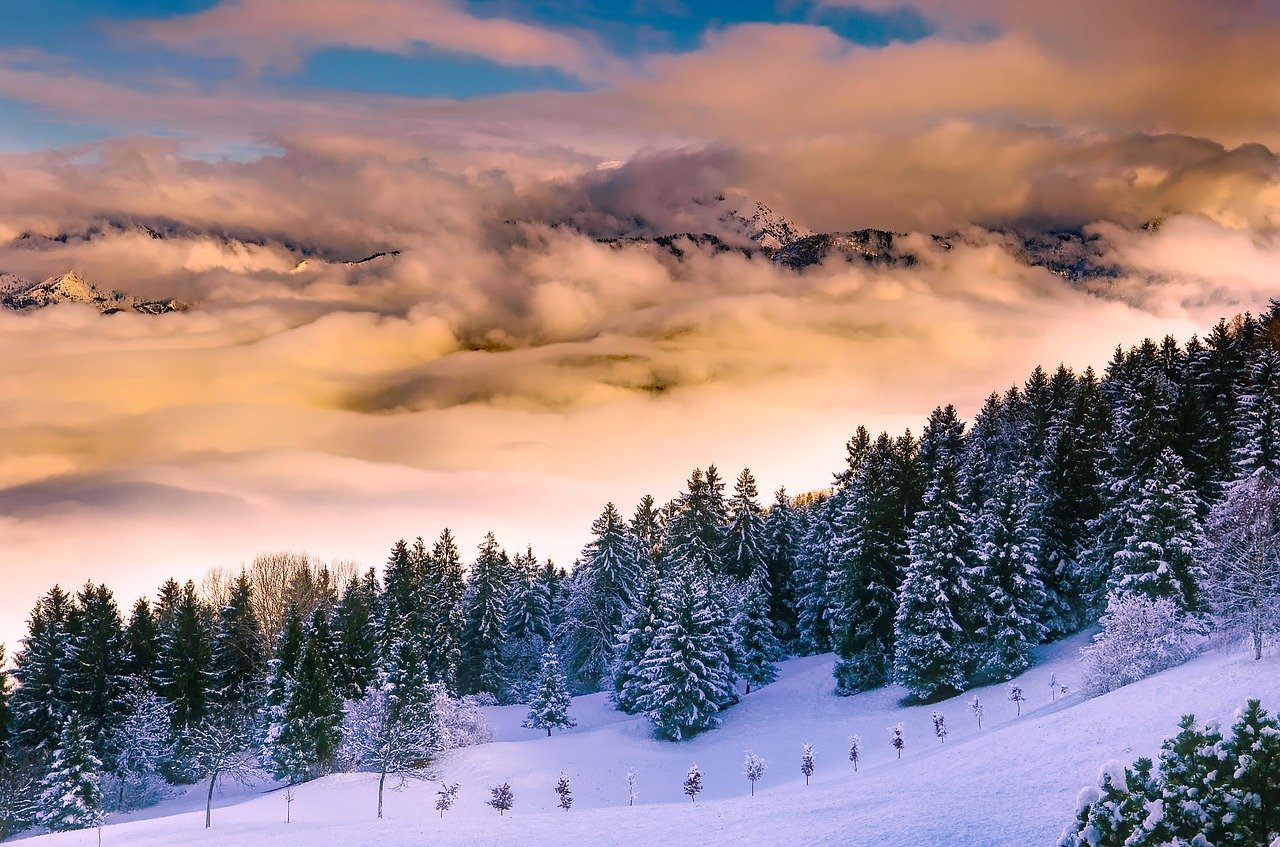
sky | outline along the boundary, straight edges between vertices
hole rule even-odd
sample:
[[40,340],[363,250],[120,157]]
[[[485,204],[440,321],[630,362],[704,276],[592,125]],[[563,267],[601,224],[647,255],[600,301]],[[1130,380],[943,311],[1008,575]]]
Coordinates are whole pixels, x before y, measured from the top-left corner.
[[[0,39],[0,272],[36,280],[75,269],[98,287],[190,302],[185,314],[101,316],[77,305],[0,315],[0,571],[0,641],[14,644],[36,596],[55,582],[107,581],[126,604],[162,582],[282,549],[379,564],[395,539],[452,530],[469,549],[491,528],[502,543],[570,564],[607,499],[629,512],[643,494],[672,498],[692,467],[716,463],[728,478],[750,465],[766,495],[826,486],[854,427],[917,429],[933,405],[951,402],[970,417],[988,393],[1022,380],[1034,365],[1103,366],[1115,345],[1169,332],[1183,338],[1276,295],[1280,140],[1280,6],[1239,0],[1086,0],[1073,4],[996,0],[757,0],[737,3],[407,0],[75,0],[8,8]],[[890,228],[921,258],[912,268],[829,263],[798,273],[743,254],[672,256],[600,238],[693,231],[742,238],[723,217],[761,202],[808,232]],[[1086,230],[1126,274],[1081,286],[1013,258],[1006,233],[1058,227]],[[934,233],[960,234],[955,249],[939,249]]]

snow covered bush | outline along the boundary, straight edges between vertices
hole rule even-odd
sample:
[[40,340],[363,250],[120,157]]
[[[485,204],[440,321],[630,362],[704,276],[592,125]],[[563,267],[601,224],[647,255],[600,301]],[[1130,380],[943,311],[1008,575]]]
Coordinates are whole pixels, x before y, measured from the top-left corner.
[[1202,640],[1197,628],[1189,623],[1172,600],[1164,599],[1153,600],[1141,595],[1113,595],[1101,620],[1103,630],[1081,652],[1083,687],[1094,695],[1105,693],[1185,662],[1195,654]]
[[752,751],[748,750],[745,754],[744,765],[744,774],[750,783],[751,789],[751,795],[754,796],[754,787],[756,782],[762,778],[763,774],[767,767],[767,762],[762,758]]
[[490,695],[469,695],[458,699],[450,698],[442,685],[435,685],[432,699],[433,719],[438,736],[439,750],[448,750],[492,742],[492,730],[480,711],[481,706],[496,705],[496,700]]

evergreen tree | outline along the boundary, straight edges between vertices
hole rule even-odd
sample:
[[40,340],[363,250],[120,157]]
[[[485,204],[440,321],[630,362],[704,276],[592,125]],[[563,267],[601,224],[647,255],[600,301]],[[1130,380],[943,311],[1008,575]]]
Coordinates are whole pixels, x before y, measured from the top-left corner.
[[154,687],[154,678],[158,667],[159,645],[159,633],[158,626],[150,605],[145,598],[139,598],[132,608],[129,621],[125,629],[125,638],[127,645],[126,674],[134,680],[132,684]]
[[445,528],[433,546],[429,561],[428,583],[431,588],[429,594],[431,635],[426,656],[429,679],[445,684],[447,689],[454,690],[458,687],[458,668],[461,661],[461,634],[464,627],[462,611],[462,603],[466,588],[460,553],[449,529]]
[[683,566],[705,574],[724,572],[720,554],[724,547],[722,529],[725,523],[725,505],[723,499],[723,486],[718,477],[704,476],[700,469],[694,469],[687,483],[686,491],[673,505],[663,545],[665,566],[672,568]]
[[73,659],[71,635],[68,629],[72,603],[67,594],[56,586],[39,600],[31,614],[28,631],[21,650],[14,657],[14,676],[18,684],[11,701],[13,716],[13,734],[18,745],[32,751],[51,751],[56,745],[70,710],[67,682],[68,667]]
[[537,729],[545,729],[549,738],[555,728],[573,728],[577,723],[569,714],[570,699],[564,676],[560,670],[559,661],[554,649],[549,647],[542,657],[542,666],[529,712],[522,726]]
[[972,594],[973,622],[978,626],[975,655],[980,670],[993,677],[1009,679],[1030,666],[1034,649],[1044,634],[1043,611],[1048,603],[1044,586],[1038,572],[1040,560],[1040,535],[1035,525],[1033,492],[1026,475],[1019,470],[999,485],[980,516],[977,541],[979,566],[975,574]]
[[1224,800],[1230,823],[1230,837],[1226,842],[1247,845],[1265,845],[1280,829],[1280,724],[1265,711],[1258,700],[1252,698],[1236,715],[1231,738],[1225,745],[1226,759],[1233,768],[1230,784],[1226,789]]
[[1144,790],[1150,782],[1151,760],[1139,760],[1133,770],[1125,768],[1118,762],[1107,763],[1100,771],[1098,789],[1088,788],[1080,793],[1076,823],[1067,830],[1060,842],[1060,847],[1126,847],[1149,814],[1145,803],[1156,798],[1146,796]]
[[626,524],[611,502],[592,524],[593,539],[583,550],[579,565],[576,569],[567,607],[567,645],[569,662],[578,690],[585,692],[598,690],[611,669],[617,639],[633,608],[639,587],[640,573],[634,540]]
[[763,561],[757,561],[753,572],[744,588],[744,597],[732,624],[738,638],[737,663],[734,669],[738,677],[746,683],[746,691],[750,692],[752,685],[759,687],[773,682],[777,676],[776,662],[782,658],[782,650],[774,634],[769,615],[769,591],[767,567]]
[[739,579],[745,580],[767,563],[767,546],[763,510],[759,507],[756,482],[749,469],[744,469],[737,479],[733,496],[729,505],[729,523],[724,535],[722,561],[727,573]]
[[639,671],[645,685],[637,704],[654,725],[657,734],[676,741],[718,724],[717,713],[734,698],[729,658],[724,651],[721,633],[716,632],[716,615],[707,585],[687,566],[679,568],[665,580],[659,629]]
[[764,544],[770,588],[770,616],[776,636],[782,644],[792,644],[797,638],[797,616],[794,575],[800,542],[800,519],[783,487],[776,492],[774,501],[764,519]]
[[194,583],[188,581],[182,588],[170,613],[163,618],[166,625],[161,629],[158,682],[160,692],[171,705],[174,730],[180,734],[183,729],[203,719],[208,713],[213,685],[211,663],[212,641],[212,616],[209,609],[197,598]]
[[801,771],[806,780],[806,785],[810,784],[810,779],[815,770],[814,759],[814,750],[811,744],[805,743],[802,750]]
[[858,476],[840,498],[831,550],[831,600],[835,648],[839,658],[835,670],[837,694],[851,694],[886,683],[894,656],[894,633],[900,575],[905,568],[908,511],[914,516],[914,443],[909,433],[895,443],[883,432],[872,444]]
[[811,504],[806,511],[803,520],[805,526],[798,545],[794,574],[796,589],[797,649],[806,654],[825,652],[831,648],[832,637],[829,616],[831,601],[829,580],[837,499],[824,497]]
[[343,716],[342,703],[335,692],[324,655],[323,635],[312,626],[306,634],[294,677],[288,685],[279,722],[269,728],[265,748],[272,771],[277,778],[297,782],[315,778],[331,765],[339,749]]
[[12,741],[12,710],[10,704],[12,690],[8,672],[5,661],[5,646],[0,643],[0,764],[3,764],[10,753],[10,745]]
[[1160,799],[1164,813],[1157,826],[1150,827],[1149,838],[1155,844],[1160,839],[1176,843],[1177,839],[1189,844],[1198,836],[1207,839],[1210,844],[1230,843],[1223,819],[1226,808],[1230,779],[1225,766],[1227,755],[1221,734],[1215,726],[1198,727],[1193,715],[1184,715],[1180,722],[1178,734],[1164,742],[1160,758]]
[[274,740],[282,731],[285,720],[285,709],[294,686],[305,638],[303,623],[298,607],[290,605],[285,614],[284,624],[276,643],[275,656],[270,663],[270,677],[262,717],[263,726],[262,731],[263,741],[260,751],[260,758],[265,764],[274,760]]
[[917,698],[927,699],[961,690],[964,684],[964,670],[968,646],[959,613],[967,587],[966,578],[972,567],[972,544],[964,517],[957,502],[953,469],[943,466],[925,498],[925,509],[918,515],[909,543],[909,562],[900,591],[894,626],[895,657],[894,666],[895,679]]
[[643,569],[658,562],[662,554],[662,542],[664,534],[660,513],[651,495],[645,495],[638,504],[629,526],[635,545],[640,568]]
[[1234,424],[1235,437],[1232,458],[1236,477],[1246,477],[1260,469],[1265,469],[1274,474],[1280,474],[1280,351],[1266,349],[1259,351],[1249,371],[1246,386],[1240,398]]
[[378,636],[376,614],[378,600],[376,584],[352,576],[334,609],[332,625],[337,661],[334,667],[334,682],[340,696],[346,699],[357,699],[373,683],[376,676],[378,653]]
[[219,611],[211,652],[211,683],[221,706],[242,711],[257,708],[262,701],[266,661],[261,649],[260,628],[254,607],[252,587],[247,574],[243,570],[232,585],[228,599]]
[[1152,599],[1168,598],[1185,611],[1196,611],[1199,606],[1199,586],[1200,572],[1194,556],[1201,537],[1200,523],[1197,516],[1198,504],[1180,460],[1172,450],[1166,449],[1160,454],[1150,476],[1136,490],[1125,511],[1123,543],[1114,555],[1115,563],[1110,582],[1112,592],[1122,594],[1141,594]]
[[656,565],[649,563],[637,601],[616,649],[613,680],[613,699],[618,709],[626,714],[636,714],[641,710],[639,704],[646,681],[641,672],[642,664],[655,639],[660,623],[661,583],[657,575]]
[[459,667],[459,688],[466,693],[488,692],[497,694],[502,687],[501,655],[507,586],[507,565],[492,533],[488,533],[480,546],[463,601],[464,626],[461,642],[462,661]]
[[539,672],[542,654],[552,639],[552,629],[549,587],[540,577],[537,561],[530,548],[525,554],[516,556],[514,562],[519,575],[512,587],[507,605],[501,661],[504,674],[503,694],[508,702],[528,702]]
[[55,832],[94,827],[101,824],[105,816],[105,806],[101,789],[102,763],[94,753],[93,746],[81,721],[73,715],[62,729],[48,772],[44,779],[38,823]]
[[76,714],[87,737],[91,738],[97,758],[110,763],[117,752],[110,747],[109,739],[123,718],[123,696],[130,684],[126,675],[127,646],[118,609],[110,591],[106,586],[87,583],[77,595],[75,609],[69,625],[71,638],[71,659],[68,663],[65,680],[71,699],[71,708]]

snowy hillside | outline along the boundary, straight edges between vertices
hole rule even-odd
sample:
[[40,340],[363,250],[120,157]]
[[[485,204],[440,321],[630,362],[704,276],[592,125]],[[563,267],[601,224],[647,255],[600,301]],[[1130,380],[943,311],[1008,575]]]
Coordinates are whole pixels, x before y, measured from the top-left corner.
[[[646,721],[618,714],[600,694],[574,700],[577,729],[551,738],[519,726],[524,710],[514,706],[488,709],[496,741],[446,754],[438,764],[442,778],[463,783],[458,806],[441,819],[433,810],[435,783],[417,783],[387,797],[386,820],[374,819],[375,775],[337,774],[298,787],[287,825],[283,792],[269,785],[246,789],[231,785],[217,802],[212,831],[203,830],[204,787],[105,827],[102,844],[158,847],[175,844],[374,845],[787,845],[840,844],[900,847],[1052,844],[1072,814],[1078,789],[1093,782],[1102,762],[1154,754],[1184,713],[1226,721],[1248,697],[1259,697],[1273,710],[1280,705],[1280,660],[1217,652],[1093,700],[1072,693],[1050,702],[1049,677],[1074,690],[1078,678],[1077,651],[1088,637],[1080,635],[1041,650],[1039,665],[1018,678],[1027,699],[1019,719],[1003,685],[976,690],[986,710],[980,731],[967,704],[973,692],[932,706],[900,707],[901,688],[885,688],[846,698],[832,695],[831,655],[786,661],[779,681],[751,694],[725,715],[724,726],[683,744],[652,740]],[[753,749],[771,763],[751,798],[741,765],[745,749]],[[503,818],[484,804],[490,787],[505,780],[515,791],[515,808]],[[97,844],[97,833],[88,830],[28,839],[31,847]],[[704,772],[705,790],[695,805],[681,794],[681,780],[694,760]],[[561,770],[569,775],[575,795],[572,810],[557,810],[553,788]],[[807,741],[817,749],[817,769],[808,787],[799,770],[801,747]],[[889,726],[903,721],[907,748],[900,762],[889,745]],[[856,775],[847,759],[849,735],[862,736],[863,757]],[[950,733],[944,746],[932,734],[933,711],[944,713]],[[639,795],[636,808],[627,808],[626,772],[636,770]]]

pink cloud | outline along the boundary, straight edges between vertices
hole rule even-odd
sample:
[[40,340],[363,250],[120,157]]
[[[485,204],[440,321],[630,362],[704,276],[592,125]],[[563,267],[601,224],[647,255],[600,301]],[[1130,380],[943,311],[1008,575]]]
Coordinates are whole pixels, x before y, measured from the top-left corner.
[[423,46],[478,57],[506,66],[555,68],[582,80],[599,80],[617,71],[620,64],[587,33],[558,30],[503,18],[478,17],[451,0],[381,0],[377,3],[348,0],[228,0],[197,14],[145,22],[141,29],[150,37],[175,48],[194,50],[203,54],[235,56],[255,73],[267,67],[294,67],[308,54],[325,47],[344,46],[408,55]]

